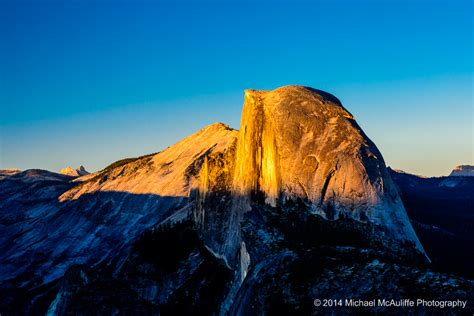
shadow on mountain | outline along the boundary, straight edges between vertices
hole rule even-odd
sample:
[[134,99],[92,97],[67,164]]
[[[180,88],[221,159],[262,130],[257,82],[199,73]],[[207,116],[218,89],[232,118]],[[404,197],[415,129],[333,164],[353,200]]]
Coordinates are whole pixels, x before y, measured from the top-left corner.
[[134,243],[125,261],[119,265],[100,264],[92,268],[85,265],[75,265],[69,268],[58,287],[60,293],[52,305],[57,313],[64,314],[70,311],[81,314],[107,314],[115,310],[123,314],[198,315],[206,315],[214,313],[223,299],[232,276],[232,272],[223,262],[212,255],[206,248],[193,229],[192,221],[184,220],[173,225],[163,224],[156,228],[145,231]]
[[[330,221],[310,212],[304,200],[290,200],[275,208],[268,206],[257,195],[250,211],[244,214],[239,228],[250,256],[250,264],[243,283],[235,287],[235,277],[241,273],[240,269],[231,270],[223,259],[211,253],[207,238],[192,219],[192,205],[196,192],[191,192],[191,198],[101,191],[61,203],[55,199],[23,209],[25,219],[17,223],[2,223],[9,242],[1,249],[2,277],[0,310],[6,314],[101,314],[209,315],[225,311],[231,314],[251,315],[285,313],[310,314],[315,312],[312,302],[315,297],[372,299],[378,297],[398,299],[405,297],[434,299],[467,298],[473,285],[469,281],[431,272],[412,244],[391,240],[380,230],[371,224],[344,217]],[[214,210],[220,214],[206,214],[206,221],[216,230],[229,229],[224,223],[231,209],[224,203]],[[217,194],[206,203],[221,203],[224,196]],[[351,308],[341,308],[340,313],[350,312]],[[375,312],[369,308],[360,312]]]
[[409,174],[396,172],[392,170],[390,172],[393,179],[399,187],[401,197],[414,228],[420,240],[431,259],[436,270],[461,275],[470,278],[474,278],[474,271],[471,266],[474,261],[474,211],[474,177],[452,177],[424,178]]
[[342,104],[340,100],[335,96],[332,94],[325,91],[324,91],[309,87],[305,87],[306,89],[315,93],[321,96],[325,100],[329,101],[338,105],[342,106]]
[[188,198],[182,197],[161,196],[153,194],[135,194],[127,192],[103,191],[82,195],[76,200],[68,200],[62,203],[57,200],[58,196],[71,186],[62,182],[44,182],[24,189],[23,195],[12,200],[2,199],[0,209],[0,225],[2,231],[0,239],[0,262],[2,262],[0,273],[0,311],[14,313],[19,311],[30,312],[44,311],[54,298],[60,278],[70,266],[81,264],[91,268],[101,264],[113,267],[125,259],[137,238],[146,230],[158,224],[188,204]]

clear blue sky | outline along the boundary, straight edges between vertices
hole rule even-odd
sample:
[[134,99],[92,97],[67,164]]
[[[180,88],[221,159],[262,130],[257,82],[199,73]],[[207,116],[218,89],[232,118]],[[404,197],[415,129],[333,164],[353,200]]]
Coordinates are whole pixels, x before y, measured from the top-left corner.
[[388,165],[418,174],[445,175],[457,164],[473,164],[474,147],[473,132],[473,1],[355,1],[203,1],[134,1],[114,3],[110,1],[0,1],[0,167],[37,168],[56,170],[68,165],[82,165],[94,172],[116,160],[158,151],[210,123],[220,120],[238,129],[244,88],[270,89],[289,84],[307,85],[335,94],[355,116],[361,126],[382,152]]

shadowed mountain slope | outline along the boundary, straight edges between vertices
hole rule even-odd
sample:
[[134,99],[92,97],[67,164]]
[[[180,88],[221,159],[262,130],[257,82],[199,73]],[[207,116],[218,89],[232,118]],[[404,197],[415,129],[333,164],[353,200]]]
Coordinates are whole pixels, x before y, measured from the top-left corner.
[[[246,90],[240,130],[236,131],[221,123],[210,125],[159,153],[117,161],[99,172],[76,179],[43,171],[31,170],[0,178],[0,239],[0,312],[48,313],[49,315],[80,314],[140,313],[165,315],[188,314],[256,315],[276,311],[315,313],[312,302],[315,297],[339,298],[350,293],[355,297],[379,297],[392,290],[394,297],[426,291],[425,297],[470,297],[471,281],[429,271],[424,251],[409,221],[398,192],[386,168],[381,154],[337,98],[325,92],[301,86],[289,86],[270,91]],[[28,174],[34,174],[39,181],[32,181]]]

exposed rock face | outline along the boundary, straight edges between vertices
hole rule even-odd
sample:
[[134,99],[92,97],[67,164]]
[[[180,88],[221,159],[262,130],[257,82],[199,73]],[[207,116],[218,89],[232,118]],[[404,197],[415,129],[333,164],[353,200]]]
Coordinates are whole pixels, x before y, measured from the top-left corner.
[[61,174],[70,176],[77,177],[88,175],[89,173],[84,167],[82,165],[75,169],[69,166],[60,170],[60,172]]
[[91,266],[104,262],[120,268],[120,264],[127,255],[131,244],[146,230],[165,221],[174,222],[187,217],[194,204],[189,198],[192,188],[197,187],[199,171],[206,156],[225,150],[236,141],[236,131],[221,123],[211,125],[157,154],[119,161],[104,169],[91,179],[83,182],[71,182],[72,177],[41,170],[28,170],[0,181],[0,271],[2,306],[15,305],[14,299],[33,300],[26,294],[36,284],[54,284],[72,264],[84,264]]
[[[263,194],[264,202],[273,207],[282,206],[286,200],[302,200],[313,213],[332,220],[345,216],[366,222],[370,222],[382,228],[381,234],[387,233],[392,238],[410,241],[423,253],[423,248],[415,235],[397,191],[387,171],[381,154],[356,123],[352,115],[343,107],[338,99],[327,93],[309,88],[297,86],[289,86],[270,91],[246,90],[243,110],[235,157],[225,159],[233,162],[233,175],[229,174],[226,178],[232,178],[231,182],[219,188],[207,185],[200,190],[206,192],[220,190],[224,187],[231,191],[232,201],[228,199],[223,202],[212,200],[208,203],[208,210],[202,207],[200,213],[207,213],[216,208],[216,204],[225,204],[230,211],[227,215],[227,236],[215,238],[215,231],[211,229],[208,236],[217,246],[211,248],[230,261],[235,261],[234,256],[240,244],[240,221],[242,214],[251,209],[251,203]],[[217,224],[208,221],[207,225],[212,227]],[[215,218],[222,223],[222,217]],[[206,164],[206,175],[209,168]]]
[[[296,293],[300,303],[314,299],[308,296],[326,283],[313,274],[311,287],[300,287],[298,272],[314,270],[313,266],[299,271],[300,262],[330,262],[337,256],[345,277],[354,253],[366,261],[363,266],[377,275],[380,264],[368,265],[376,258],[395,266],[406,261],[420,268],[424,263],[423,250],[414,233],[380,153],[334,96],[306,87],[290,86],[270,91],[246,90],[240,132],[219,123],[211,125],[159,153],[118,161],[101,171],[75,182],[68,176],[32,170],[0,180],[0,282],[0,307],[20,308],[28,314],[38,310],[62,315],[67,311],[118,311],[128,312],[130,306],[116,306],[114,302],[124,300],[137,305],[136,312],[165,314],[196,313],[251,314],[250,306],[261,306],[255,313],[268,312],[269,300],[280,284],[293,283],[292,295]],[[28,189],[18,195],[13,195],[12,185]],[[28,173],[43,177],[43,181],[32,181]],[[109,298],[116,288],[119,299]],[[364,278],[362,272],[353,283]],[[275,278],[281,281],[261,282]],[[281,301],[292,301],[290,295]]]
[[[22,223],[28,221],[30,215],[30,211],[37,211],[44,205],[52,202],[61,194],[74,186],[68,182],[73,178],[44,170],[35,169],[31,169],[21,172],[16,172],[0,179],[0,251],[2,251],[0,258],[3,258],[2,254],[4,254],[16,246],[12,241],[15,237],[17,232],[21,232]],[[8,269],[6,262],[2,260],[2,273]]]
[[159,153],[145,156],[139,158],[119,161],[105,169],[94,178],[59,197],[61,201],[76,199],[85,194],[101,191],[125,192],[135,194],[152,194],[162,197],[188,198],[192,189],[198,186],[198,176],[202,165],[206,157],[216,153],[223,152],[235,141],[238,132],[221,123],[216,123],[206,127]]
[[[266,201],[274,207],[279,199],[292,199],[298,197],[309,203],[314,211],[330,219],[336,219],[341,212],[356,219],[368,220],[386,226],[389,233],[396,237],[404,238],[418,243],[390,177],[388,176],[382,156],[373,143],[369,140],[358,126],[350,113],[345,110],[336,98],[323,92],[307,88],[290,86],[268,92],[249,90],[246,93],[237,157],[237,170],[245,170],[235,175],[239,191],[245,194],[245,190],[261,190],[265,195]],[[258,130],[253,136],[252,129]]]
[[449,176],[474,176],[474,166],[470,165],[460,165],[455,167]]

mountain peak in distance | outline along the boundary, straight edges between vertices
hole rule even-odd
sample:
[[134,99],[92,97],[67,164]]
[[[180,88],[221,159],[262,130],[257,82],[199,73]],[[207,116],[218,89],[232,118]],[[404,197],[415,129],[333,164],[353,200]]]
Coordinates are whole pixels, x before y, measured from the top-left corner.
[[449,176],[474,176],[474,166],[472,165],[460,165],[455,167]]
[[75,177],[79,177],[82,176],[87,175],[90,173],[84,168],[85,167],[81,165],[75,169],[69,166],[60,170],[60,172],[61,174]]

